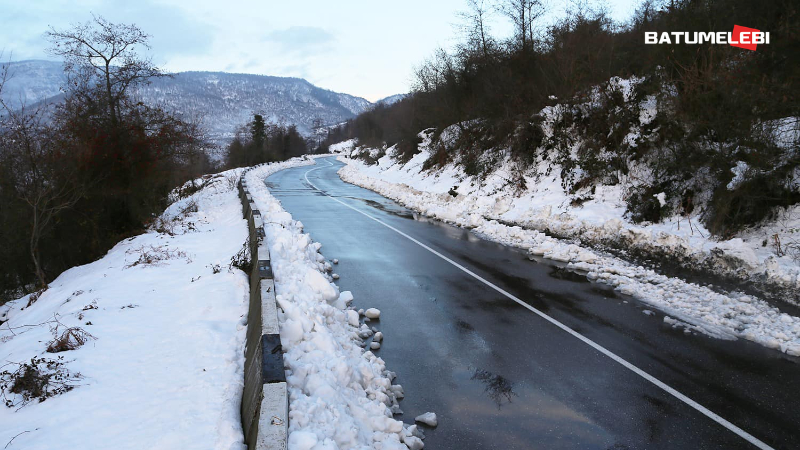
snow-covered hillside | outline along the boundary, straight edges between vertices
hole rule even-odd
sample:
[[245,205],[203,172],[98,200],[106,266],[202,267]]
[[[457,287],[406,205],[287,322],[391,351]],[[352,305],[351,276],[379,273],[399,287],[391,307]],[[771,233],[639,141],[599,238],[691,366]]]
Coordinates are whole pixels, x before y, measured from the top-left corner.
[[172,204],[156,222],[155,230],[120,242],[98,261],[63,272],[37,299],[35,293],[0,306],[0,338],[2,354],[2,394],[0,443],[9,449],[165,449],[169,448],[234,450],[244,448],[239,408],[243,385],[244,346],[249,290],[246,274],[228,265],[247,237],[247,224],[242,217],[235,183],[240,169],[211,178],[204,189]]
[[[390,176],[387,181],[406,183],[419,190],[466,199],[469,211],[462,211],[450,203],[447,211],[437,210],[435,214],[455,222],[457,217],[478,213],[501,222],[515,224],[643,260],[659,258],[694,272],[723,275],[729,282],[749,284],[767,295],[800,305],[800,204],[774,208],[769,217],[721,240],[713,235],[705,225],[715,185],[704,175],[690,182],[662,182],[663,173],[653,169],[669,159],[665,152],[641,150],[643,156],[618,159],[611,153],[618,150],[609,140],[599,149],[584,145],[599,136],[614,134],[630,152],[651,145],[652,125],[662,107],[656,95],[635,95],[642,78],[623,79],[616,77],[595,89],[577,104],[567,102],[545,107],[535,116],[538,138],[528,136],[533,144],[526,144],[531,161],[521,162],[512,148],[481,149],[481,142],[469,142],[471,134],[462,131],[481,122],[449,126],[438,135],[432,129],[422,133],[421,151],[407,164],[384,168],[387,176],[395,171],[403,172],[404,176]],[[784,153],[783,160],[791,160],[800,131],[796,118],[787,118],[774,127],[776,150]],[[332,148],[372,163],[384,155],[395,156],[396,149],[353,149],[354,142],[346,142]],[[726,184],[729,191],[760,170],[750,168],[747,163],[733,159],[727,162],[732,179]],[[588,111],[593,111],[592,120],[600,122],[600,131],[593,135],[574,125]],[[800,189],[800,172],[796,167],[785,181],[794,190]],[[609,110],[615,114],[622,110],[635,115],[637,120],[627,122],[607,115]],[[656,205],[659,215],[642,215],[641,205]],[[623,106],[611,106],[602,102],[613,94]],[[471,158],[465,157],[459,146],[474,146]],[[436,172],[425,171],[422,167],[440,167]],[[390,159],[382,159],[378,166],[385,166]],[[624,161],[625,169],[619,170],[620,161]],[[439,166],[441,161],[449,161],[445,167]]]
[[[331,146],[330,151],[344,155],[340,159],[349,164],[339,172],[343,180],[368,188],[426,215],[469,228],[489,239],[527,249],[533,259],[541,257],[566,263],[569,267],[586,272],[588,277],[614,286],[622,293],[632,295],[670,315],[670,324],[722,338],[745,338],[794,355],[800,355],[800,318],[781,312],[779,308],[755,296],[687,282],[623,260],[603,250],[615,245],[622,249],[672,255],[717,269],[720,273],[754,277],[772,282],[789,293],[800,293],[800,264],[790,256],[778,256],[768,247],[762,247],[762,235],[777,232],[795,234],[798,227],[784,227],[779,223],[770,223],[728,241],[714,241],[703,227],[682,217],[676,217],[659,224],[634,225],[625,219],[622,193],[618,187],[598,187],[592,200],[576,203],[565,193],[556,171],[527,174],[526,187],[521,193],[511,181],[513,165],[509,159],[483,180],[466,175],[461,166],[450,164],[438,171],[424,171],[423,164],[432,155],[430,134],[423,133],[422,151],[405,164],[397,161],[394,147],[385,150],[361,148],[352,140]],[[786,223],[798,223],[800,210],[793,208],[783,213]],[[364,154],[377,161],[373,166],[354,157]]]
[[30,60],[0,64],[0,69],[8,68],[7,78],[3,87],[2,97],[13,110],[25,105],[30,105],[60,94],[60,88],[64,83],[64,76],[62,64],[45,61]]
[[[252,119],[252,114],[259,113],[274,122],[297,126],[301,133],[309,135],[315,119],[321,119],[323,125],[340,123],[362,112],[371,106],[370,102],[362,98],[330,91],[315,86],[303,79],[217,72],[181,72],[170,78],[155,79],[151,84],[140,89],[137,95],[147,104],[162,106],[166,109],[180,114],[189,119],[201,118],[213,140],[222,141],[230,138],[234,129]],[[3,98],[16,108],[23,102],[29,105],[59,95],[64,79],[61,63],[45,61],[22,61],[9,63],[10,78],[3,89]]]
[[[101,260],[63,272],[43,293],[25,296],[0,307],[0,341],[4,357],[0,375],[1,420],[0,441],[10,449],[172,449],[244,450],[240,413],[249,292],[247,276],[232,265],[247,238],[247,223],[242,217],[236,184],[241,168],[205,178],[205,187],[189,197],[175,201],[155,222],[151,232],[122,241]],[[270,218],[265,227],[275,277],[281,336],[290,395],[289,449],[334,448],[421,449],[423,434],[414,426],[392,418],[404,393],[381,358],[364,348],[369,342],[376,349],[384,336],[375,333],[367,318],[380,316],[379,310],[354,311],[351,292],[340,292],[329,272],[332,267],[313,240],[269,192],[262,180],[278,170],[315,163],[312,158],[295,158],[288,161],[259,166],[247,174],[255,202]],[[40,391],[33,390],[38,382],[44,382]]]

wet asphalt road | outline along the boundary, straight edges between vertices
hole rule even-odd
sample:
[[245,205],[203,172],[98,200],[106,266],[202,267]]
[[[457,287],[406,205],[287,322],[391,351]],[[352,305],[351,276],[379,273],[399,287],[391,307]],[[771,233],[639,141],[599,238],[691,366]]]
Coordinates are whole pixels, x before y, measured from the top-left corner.
[[333,270],[341,276],[338,286],[354,293],[356,308],[379,307],[382,319],[368,323],[384,332],[384,345],[376,352],[396,374],[407,395],[400,405],[406,414],[395,417],[412,424],[414,416],[429,411],[438,413],[439,427],[426,431],[426,449],[721,449],[756,448],[741,437],[630,370],[395,231],[333,200],[327,194],[407,234],[635,365],[770,446],[783,449],[800,449],[800,360],[746,341],[724,341],[674,330],[663,322],[663,314],[644,315],[647,306],[548,261],[531,261],[523,251],[479,239],[469,231],[421,217],[376,193],[342,182],[336,173],[341,164],[330,157],[313,166],[280,171],[266,180],[271,192],[322,246],[324,256],[341,260]]

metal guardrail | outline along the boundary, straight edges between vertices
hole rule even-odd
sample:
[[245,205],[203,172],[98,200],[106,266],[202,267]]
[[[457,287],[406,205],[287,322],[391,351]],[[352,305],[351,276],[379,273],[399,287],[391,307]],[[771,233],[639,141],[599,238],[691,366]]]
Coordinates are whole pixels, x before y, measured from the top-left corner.
[[252,267],[250,275],[250,296],[245,351],[244,390],[241,408],[242,424],[246,443],[250,450],[286,450],[288,434],[288,396],[278,322],[273,275],[268,247],[266,243],[261,212],[257,208],[248,190],[245,175],[251,168],[243,170],[238,186],[244,216],[248,221],[250,256]]

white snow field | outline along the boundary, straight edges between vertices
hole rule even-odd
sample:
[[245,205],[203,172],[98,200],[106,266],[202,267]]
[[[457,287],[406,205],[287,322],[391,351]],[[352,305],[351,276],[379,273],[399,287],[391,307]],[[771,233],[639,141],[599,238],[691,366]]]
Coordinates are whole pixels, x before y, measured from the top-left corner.
[[[724,242],[715,242],[700,224],[676,217],[659,224],[635,225],[625,220],[623,194],[620,186],[598,186],[593,199],[576,206],[562,188],[558,170],[547,171],[544,166],[525,176],[527,189],[518,193],[510,183],[513,166],[509,159],[483,181],[466,175],[460,167],[451,163],[439,170],[423,171],[423,164],[431,155],[430,134],[422,132],[421,151],[403,165],[393,157],[396,148],[380,149],[362,148],[353,140],[332,145],[329,150],[340,155],[339,160],[348,164],[338,172],[344,181],[367,188],[425,215],[467,228],[488,239],[529,250],[531,256],[563,262],[569,267],[587,272],[589,278],[614,286],[622,293],[633,296],[667,314],[665,321],[671,325],[725,339],[743,338],[800,357],[800,318],[783,313],[763,300],[739,292],[721,293],[704,286],[661,275],[608,254],[590,249],[585,245],[623,239],[626,246],[644,248],[662,248],[672,252],[731,262],[729,269],[752,276],[761,274],[790,289],[800,289],[800,268],[797,261],[789,256],[778,257],[767,247],[761,247],[763,235],[777,232],[791,233],[800,230],[800,207],[783,213],[784,221],[798,224],[797,230],[776,222]],[[367,152],[378,163],[370,165],[355,157]],[[570,239],[557,239],[537,230],[544,230]]]
[[[206,187],[187,198],[174,202],[162,215],[156,230],[122,241],[98,261],[64,271],[36,301],[29,306],[30,295],[0,306],[0,350],[4,373],[3,397],[12,407],[0,406],[0,446],[9,449],[46,450],[69,449],[189,449],[244,450],[239,411],[243,385],[243,352],[249,283],[243,271],[229,269],[230,258],[239,251],[247,236],[247,223],[243,218],[235,184],[239,169],[210,178]],[[35,357],[60,362],[62,366],[47,368],[47,362],[37,364],[45,373],[69,371],[67,380],[51,378],[51,387],[65,380],[75,388],[40,402],[35,398],[23,406],[23,396],[11,392],[10,374]],[[51,341],[71,327],[73,345],[80,338],[86,342],[76,349],[51,354],[46,351]]]
[[263,181],[269,175],[285,168],[314,163],[313,157],[257,167],[246,174],[248,188],[265,221],[265,230],[275,281],[285,367],[290,399],[288,444],[291,450],[355,449],[404,450],[408,448],[422,448],[422,440],[412,435],[413,429],[394,419],[390,409],[402,395],[402,386],[391,384],[395,374],[388,371],[383,360],[364,348],[364,338],[372,335],[374,331],[360,321],[360,314],[349,306],[354,296],[348,291],[340,292],[329,274],[332,268],[320,252],[321,244],[313,242],[310,236],[303,232],[303,224],[295,220],[269,192]]

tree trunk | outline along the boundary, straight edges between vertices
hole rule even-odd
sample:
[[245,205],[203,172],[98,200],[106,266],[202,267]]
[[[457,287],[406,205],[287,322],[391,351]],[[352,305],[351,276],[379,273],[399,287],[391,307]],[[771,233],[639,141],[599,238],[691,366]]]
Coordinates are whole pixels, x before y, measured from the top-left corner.
[[32,260],[34,264],[35,272],[37,278],[39,282],[39,288],[43,288],[47,287],[46,277],[44,272],[41,267],[38,248],[38,244],[41,232],[39,224],[39,215],[36,206],[34,206],[33,219],[33,226],[31,232],[30,245],[29,249]]
[[106,61],[105,66],[105,77],[107,94],[108,106],[109,113],[112,125],[116,125],[117,121],[115,107],[112,95],[111,83],[110,78],[110,61]]

